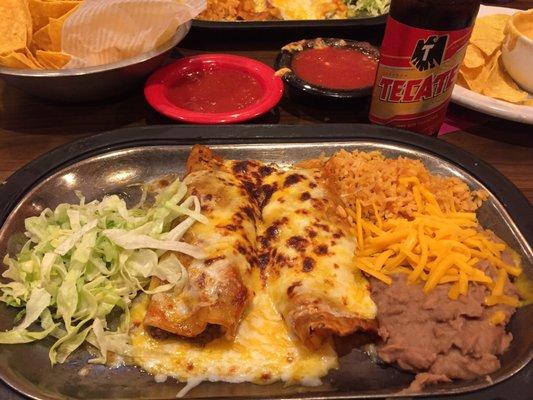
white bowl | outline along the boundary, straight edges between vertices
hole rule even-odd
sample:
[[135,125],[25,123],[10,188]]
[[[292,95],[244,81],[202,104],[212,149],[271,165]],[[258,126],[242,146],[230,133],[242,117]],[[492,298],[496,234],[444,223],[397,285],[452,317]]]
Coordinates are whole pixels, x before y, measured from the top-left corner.
[[505,68],[509,74],[518,85],[528,92],[533,93],[533,39],[524,35],[523,30],[527,21],[530,25],[529,29],[533,31],[531,27],[533,23],[533,9],[516,13],[510,18],[505,31],[506,35],[502,47],[502,60]]

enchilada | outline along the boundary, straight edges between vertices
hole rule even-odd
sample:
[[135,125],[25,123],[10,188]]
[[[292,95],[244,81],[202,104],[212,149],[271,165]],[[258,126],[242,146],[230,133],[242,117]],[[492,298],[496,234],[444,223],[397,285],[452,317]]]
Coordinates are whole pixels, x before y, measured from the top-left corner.
[[355,267],[356,236],[352,226],[337,217],[331,196],[321,182],[319,169],[291,169],[272,173],[263,180],[263,201],[259,259],[269,294],[288,326],[308,348],[317,349],[333,335],[345,336],[359,330],[375,330],[376,307],[370,296],[368,282]]
[[255,222],[257,212],[243,184],[235,175],[225,169],[224,165],[204,148],[196,147],[191,153],[188,163],[188,174],[184,180],[191,195],[197,196],[200,201],[201,212],[208,219],[207,223],[197,223],[189,228],[183,239],[185,242],[202,247],[208,256],[203,260],[183,259],[189,276],[189,282],[185,289],[177,295],[171,292],[158,293],[151,296],[144,324],[172,334],[187,337],[195,337],[203,333],[210,325],[228,338],[233,338],[239,323],[253,293],[250,289],[252,269],[254,263],[256,235]]

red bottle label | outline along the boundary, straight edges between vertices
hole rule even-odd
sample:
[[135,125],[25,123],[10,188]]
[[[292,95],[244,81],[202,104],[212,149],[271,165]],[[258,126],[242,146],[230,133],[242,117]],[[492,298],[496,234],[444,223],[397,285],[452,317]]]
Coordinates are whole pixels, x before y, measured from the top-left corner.
[[374,86],[369,118],[375,123],[395,126],[426,134],[436,134],[442,123],[446,110],[473,27],[451,31],[440,31],[415,28],[399,22],[389,16],[382,45],[380,61]]

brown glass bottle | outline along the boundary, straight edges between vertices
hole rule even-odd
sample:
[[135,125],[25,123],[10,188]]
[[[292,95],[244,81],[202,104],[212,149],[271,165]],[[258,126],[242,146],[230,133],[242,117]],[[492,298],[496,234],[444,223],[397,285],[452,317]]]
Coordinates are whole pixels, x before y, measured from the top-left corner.
[[381,49],[381,58],[376,77],[369,117],[372,122],[395,126],[429,135],[436,135],[443,121],[447,106],[463,59],[474,22],[479,8],[480,0],[391,0],[390,12]]

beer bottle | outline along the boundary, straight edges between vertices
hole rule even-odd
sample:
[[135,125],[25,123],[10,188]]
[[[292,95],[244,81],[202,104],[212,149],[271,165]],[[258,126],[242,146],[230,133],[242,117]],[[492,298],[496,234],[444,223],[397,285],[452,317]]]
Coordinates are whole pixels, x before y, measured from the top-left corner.
[[480,0],[392,0],[381,50],[381,56],[373,91],[369,119],[374,123],[390,125],[429,135],[436,135],[443,121],[460,66],[463,60],[476,16],[479,8]]

